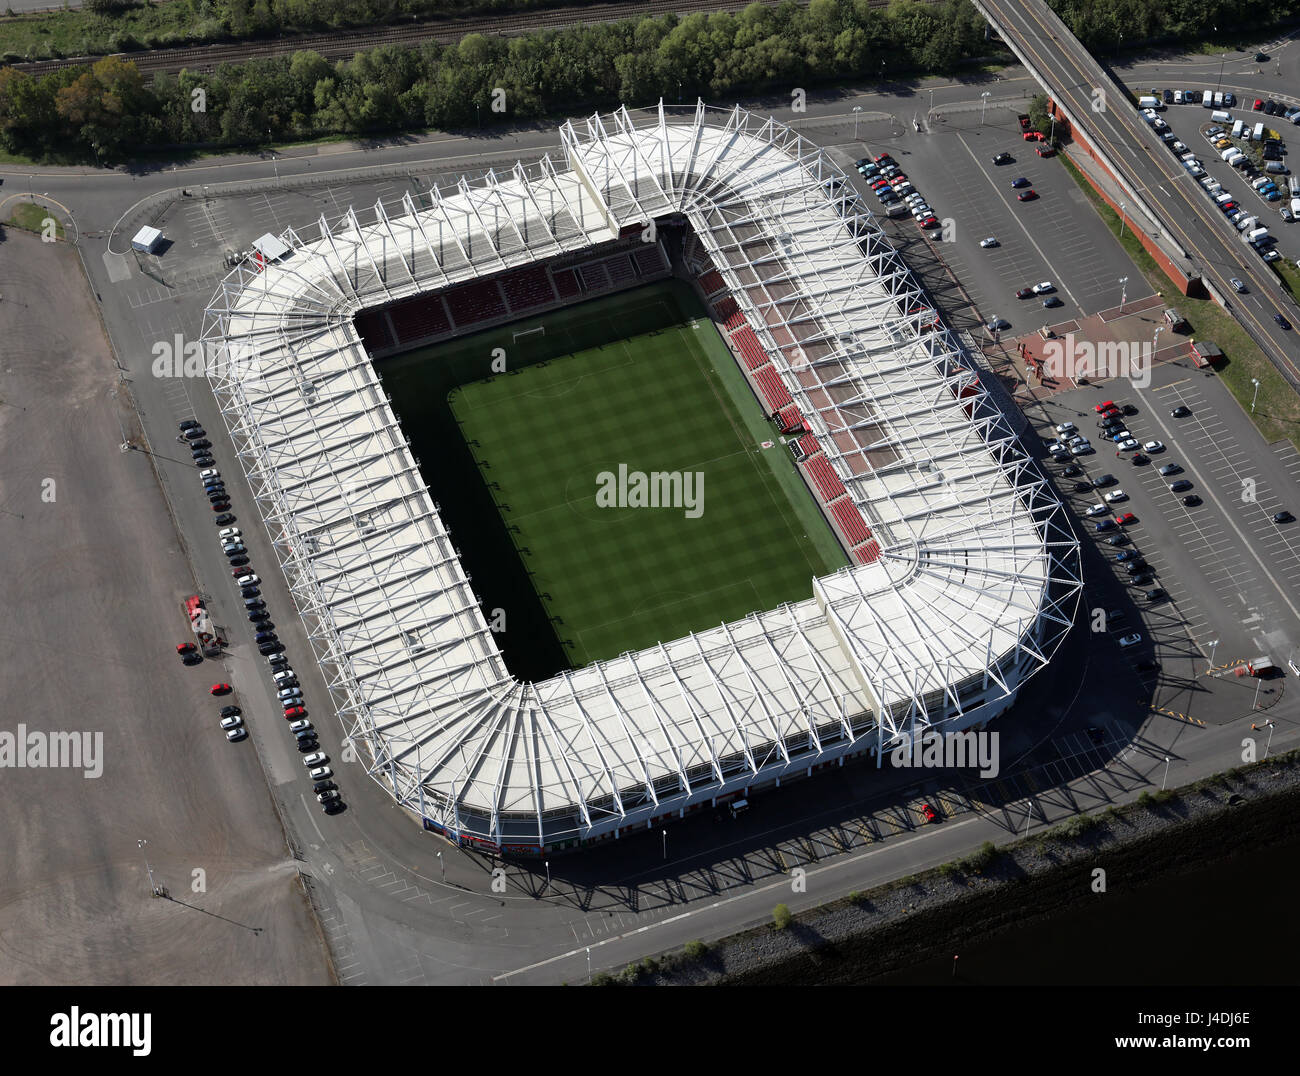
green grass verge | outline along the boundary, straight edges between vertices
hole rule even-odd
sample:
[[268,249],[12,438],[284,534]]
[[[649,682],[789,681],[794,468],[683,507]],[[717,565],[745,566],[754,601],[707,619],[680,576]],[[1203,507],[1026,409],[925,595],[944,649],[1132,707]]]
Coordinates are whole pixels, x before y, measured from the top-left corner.
[[[1254,423],[1267,443],[1288,439],[1300,449],[1300,398],[1236,320],[1211,299],[1185,297],[1126,225],[1121,233],[1120,217],[1094,189],[1072,161],[1062,154],[1061,160],[1070,175],[1154,289],[1177,305],[1192,327],[1191,337],[1214,341],[1224,353],[1225,361],[1215,368],[1218,375]],[[1256,412],[1250,415],[1250,403],[1255,390],[1253,378],[1260,382]]]
[[54,223],[54,232],[59,240],[65,239],[63,224],[45,207],[30,202],[19,202],[12,207],[7,223],[15,227],[40,234],[44,233],[46,219],[51,219]]
[[[558,360],[464,386],[451,395],[451,409],[489,484],[501,514],[572,665],[577,667],[811,596],[811,580],[848,562],[796,472],[792,460],[762,415],[729,351],[707,319],[701,320],[589,349]],[[699,502],[659,507],[603,506],[597,496],[604,476],[618,476],[621,465],[629,472],[694,474]]]

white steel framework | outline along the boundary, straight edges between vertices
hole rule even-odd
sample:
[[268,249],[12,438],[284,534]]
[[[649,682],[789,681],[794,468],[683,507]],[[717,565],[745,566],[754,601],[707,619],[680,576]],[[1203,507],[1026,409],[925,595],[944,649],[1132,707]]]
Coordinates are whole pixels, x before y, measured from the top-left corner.
[[[509,853],[561,849],[619,833],[863,752],[888,750],[935,726],[946,732],[983,724],[1008,709],[1024,679],[1045,667],[1072,620],[1080,589],[1076,543],[1053,492],[1025,455],[961,349],[845,178],[822,151],[776,121],[698,103],[692,115],[619,111],[560,128],[565,162],[543,161],[356,213],[282,236],[293,252],[276,265],[237,267],[217,290],[204,319],[215,391],[343,722],[371,776],[434,831]],[[684,219],[724,280],[880,548],[874,560],[814,581],[813,597],[532,684],[509,675],[476,597],[351,319],[359,311],[613,241],[637,222]]]

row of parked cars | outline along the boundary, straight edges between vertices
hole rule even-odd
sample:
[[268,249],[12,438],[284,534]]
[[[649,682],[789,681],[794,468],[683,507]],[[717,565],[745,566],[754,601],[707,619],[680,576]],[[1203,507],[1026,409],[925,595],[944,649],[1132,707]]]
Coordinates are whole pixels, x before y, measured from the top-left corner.
[[883,153],[873,157],[864,157],[856,162],[857,169],[870,186],[889,216],[898,217],[910,214],[922,230],[939,227],[940,222],[923,196],[914,186],[890,154]]
[[[217,537],[230,564],[259,652],[266,659],[284,715],[313,781],[313,791],[326,813],[333,813],[343,809],[340,792],[333,780],[328,757],[320,748],[316,731],[308,718],[301,687],[275,631],[275,626],[260,590],[261,579],[249,565],[249,556],[236,517],[230,513],[230,503],[222,474],[215,468],[202,427],[194,419],[180,423],[181,437],[195,446],[195,462],[202,468],[199,473],[205,493],[216,511]],[[240,707],[231,705],[222,708],[220,726],[232,743],[247,738]],[[213,694],[229,694],[229,684],[213,686]]]

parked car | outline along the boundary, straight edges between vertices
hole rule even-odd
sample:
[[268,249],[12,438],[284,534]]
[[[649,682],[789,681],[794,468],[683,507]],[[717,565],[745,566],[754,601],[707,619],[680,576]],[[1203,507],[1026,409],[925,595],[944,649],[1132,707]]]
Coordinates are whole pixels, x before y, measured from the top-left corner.
[[1117,489],[1104,495],[1104,498],[1107,503],[1115,503],[1127,500],[1129,496],[1121,489]]
[[1272,516],[1272,522],[1279,524],[1294,522],[1294,517],[1290,511],[1284,510],[1276,513]]
[[1049,309],[1059,307],[1063,305],[1063,301],[1056,295],[1052,295],[1045,298],[1042,303],[1043,307]]
[[1190,409],[1184,405],[1180,405],[1171,410],[1170,416],[1176,418],[1186,417],[1192,414]]
[[1039,197],[1033,189],[1030,189],[1019,192],[1017,196],[1018,200],[1022,202],[1026,202],[1035,200]]
[[229,694],[232,690],[230,683],[215,683],[210,688],[210,695],[219,696]]
[[303,759],[304,765],[311,767],[322,766],[330,761],[328,757],[324,752],[319,752],[308,756]]
[[1032,286],[1032,292],[1036,295],[1044,295],[1055,291],[1055,287],[1052,281],[1042,281]]
[[1140,633],[1130,633],[1120,638],[1118,642],[1120,646],[1126,648],[1131,647],[1140,643],[1142,638]]
[[236,521],[236,517],[232,515],[220,515],[215,518],[214,523],[218,525],[226,525]]
[[308,774],[311,779],[316,780],[322,780],[333,776],[333,771],[328,765],[321,765],[309,769]]
[[992,163],[995,165],[1001,165],[1014,162],[1011,154],[1007,152],[1000,152],[992,158]]
[[1021,189],[1030,187],[1030,180],[1025,177],[1019,177],[1012,181],[1011,185],[1013,189]]
[[1093,517],[1106,514],[1108,510],[1104,504],[1097,503],[1092,505],[1086,510],[1085,515],[1089,517]]
[[1180,493],[1191,488],[1193,484],[1187,480],[1178,480],[1169,485],[1170,492]]
[[1107,473],[1096,477],[1093,480],[1094,487],[1101,488],[1108,486],[1116,481],[1113,475]]
[[999,246],[998,240],[994,237],[991,236],[981,240],[980,245],[983,248],[991,248]]
[[1160,467],[1158,473],[1162,476],[1170,476],[1181,472],[1182,468],[1177,463],[1170,463]]
[[1165,447],[1161,441],[1157,440],[1153,440],[1143,443],[1143,449],[1149,453],[1154,453],[1163,452]]

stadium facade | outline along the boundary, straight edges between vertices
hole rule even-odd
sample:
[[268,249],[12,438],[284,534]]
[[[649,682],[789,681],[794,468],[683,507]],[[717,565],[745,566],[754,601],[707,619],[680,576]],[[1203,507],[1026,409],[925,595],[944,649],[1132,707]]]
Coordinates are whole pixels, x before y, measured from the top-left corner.
[[[822,150],[771,118],[698,104],[693,112],[619,111],[560,128],[563,155],[367,210],[280,236],[291,252],[275,263],[239,265],[220,286],[206,313],[203,335],[215,357],[213,386],[345,729],[371,776],[430,829],[466,845],[506,854],[539,854],[610,839],[867,754],[881,755],[928,732],[980,728],[1008,710],[1028,677],[1043,670],[1070,624],[1080,591],[1077,546],[1057,500],[981,383],[975,369],[842,173]],[[374,355],[516,319],[667,273],[688,266],[765,408],[794,431],[790,449],[854,563],[813,583],[812,597],[531,684],[512,678],[371,362]]]

